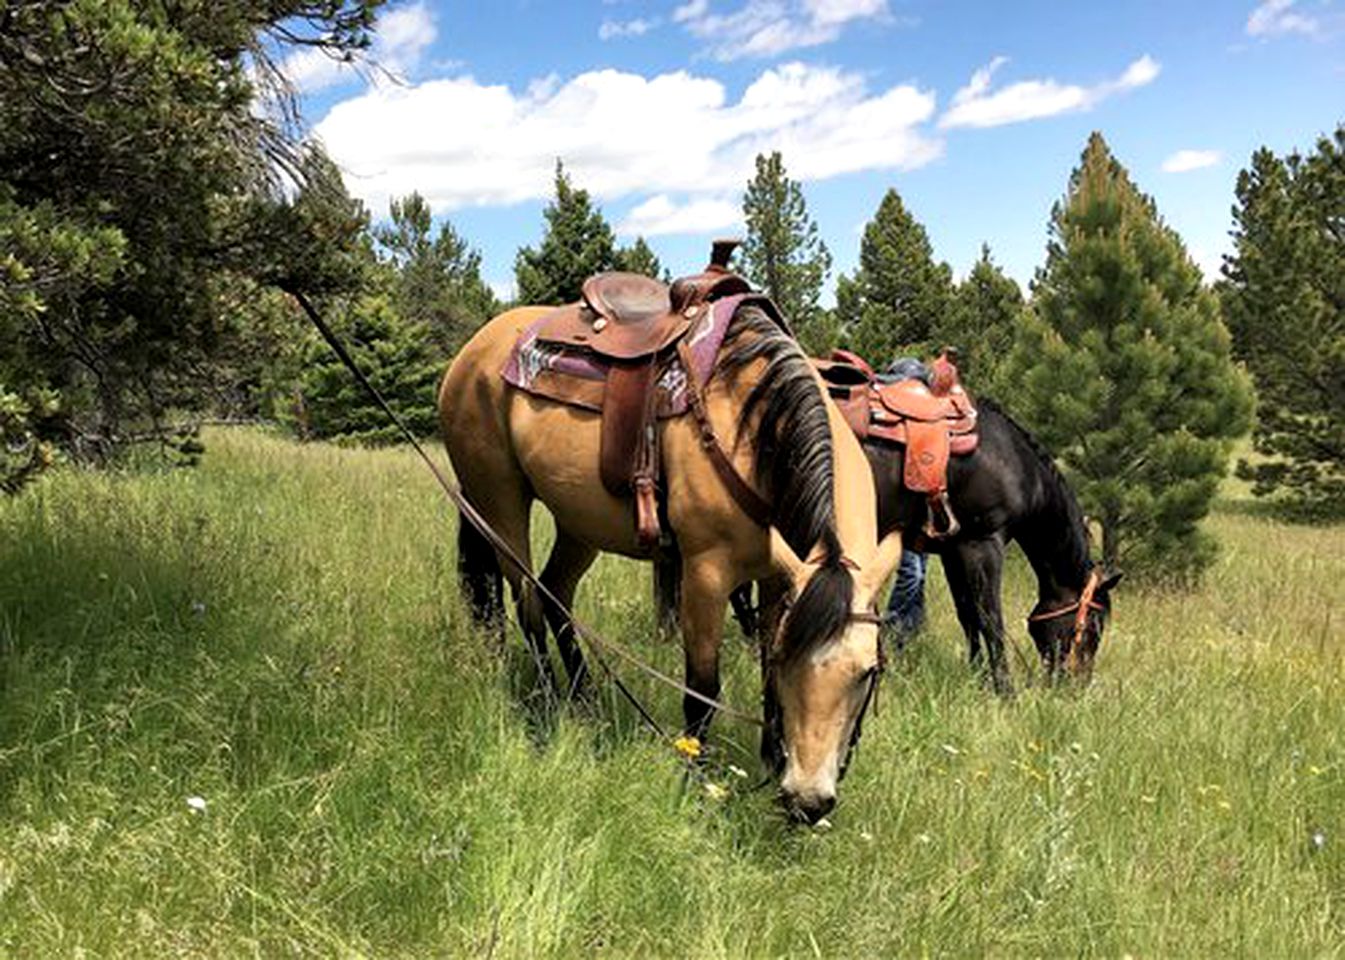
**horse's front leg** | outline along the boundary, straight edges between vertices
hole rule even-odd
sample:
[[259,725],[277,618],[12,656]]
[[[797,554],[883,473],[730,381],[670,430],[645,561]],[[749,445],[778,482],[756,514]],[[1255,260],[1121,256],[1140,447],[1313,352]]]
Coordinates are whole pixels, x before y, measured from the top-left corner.
[[1013,690],[1004,649],[1005,633],[1002,616],[1001,597],[1004,545],[996,537],[958,545],[965,581],[965,601],[973,607],[973,615],[979,623],[988,659],[989,678],[996,693],[1002,696],[1012,696]]
[[969,662],[974,669],[979,669],[982,652],[980,637],[982,626],[976,602],[971,593],[967,575],[967,561],[958,545],[945,549],[941,556],[945,577],[949,587],[958,620],[967,641]]
[[[681,585],[680,612],[683,637],[687,686],[703,696],[717,700],[720,692],[719,657],[726,606],[732,585],[729,581],[726,559],[717,550],[684,559]],[[684,694],[683,704],[686,732],[702,739],[713,717],[714,707],[689,694]]]

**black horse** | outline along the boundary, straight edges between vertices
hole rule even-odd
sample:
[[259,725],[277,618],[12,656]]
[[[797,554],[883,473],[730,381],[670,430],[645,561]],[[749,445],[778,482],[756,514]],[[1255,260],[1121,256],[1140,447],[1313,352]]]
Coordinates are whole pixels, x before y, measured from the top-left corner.
[[881,439],[867,439],[863,445],[874,472],[879,501],[880,534],[895,529],[906,531],[906,547],[940,555],[973,665],[980,663],[983,643],[990,678],[996,691],[1008,694],[1012,689],[1005,657],[1001,586],[1005,550],[1010,540],[1019,543],[1038,579],[1038,599],[1027,624],[1047,672],[1054,678],[1066,672],[1088,678],[1110,608],[1110,593],[1121,574],[1101,572],[1091,560],[1089,535],[1080,505],[1048,452],[992,400],[977,401],[980,442],[972,455],[951,457],[948,470],[949,505],[962,526],[951,538],[927,539],[922,534],[929,504],[925,495],[908,491],[902,484],[903,448]]
[[[1004,651],[1005,634],[1001,598],[1004,553],[1010,541],[1019,543],[1038,579],[1038,599],[1027,625],[1049,677],[1056,680],[1067,674],[1085,680],[1091,676],[1092,666],[1110,610],[1110,594],[1122,574],[1102,571],[1091,559],[1089,534],[1082,509],[1049,452],[992,399],[977,400],[980,441],[974,453],[950,458],[948,470],[948,504],[961,526],[952,536],[929,540],[923,533],[930,507],[926,494],[911,492],[902,484],[904,448],[882,439],[869,437],[862,442],[875,476],[878,499],[880,536],[897,529],[905,531],[905,548],[939,554],[973,666],[983,665],[996,692],[1007,695],[1013,691]],[[773,609],[779,595],[770,583],[759,587],[760,611],[752,609],[749,584],[732,593],[734,612],[745,632],[767,642],[779,612]],[[673,594],[660,595],[660,609],[675,611]],[[673,582],[666,574],[655,581]]]

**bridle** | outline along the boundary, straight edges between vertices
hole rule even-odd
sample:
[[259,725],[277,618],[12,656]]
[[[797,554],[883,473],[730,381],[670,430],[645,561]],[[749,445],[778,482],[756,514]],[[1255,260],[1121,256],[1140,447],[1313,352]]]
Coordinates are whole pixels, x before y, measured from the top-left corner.
[[875,604],[874,610],[852,612],[848,621],[872,623],[878,627],[876,642],[876,662],[869,674],[869,680],[863,701],[856,716],[845,755],[840,765],[839,776],[843,779],[853,752],[861,737],[863,720],[870,706],[872,706],[875,717],[879,716],[879,701],[878,694],[881,680],[887,669],[887,656],[883,636],[882,627],[891,620],[892,616],[880,612]]
[[1066,655],[1066,668],[1073,670],[1077,664],[1079,653],[1083,643],[1089,613],[1095,611],[1104,611],[1106,607],[1095,599],[1102,577],[1095,567],[1090,572],[1078,599],[1054,609],[1030,615],[1028,619],[1029,623],[1048,621],[1074,614],[1074,629]]
[[[879,628],[876,640],[876,663],[870,670],[863,700],[859,708],[838,774],[843,777],[862,734],[862,722],[871,704],[876,717],[879,712],[879,690],[881,678],[886,672],[888,660],[881,628],[892,619],[891,615],[879,611],[876,600],[872,609],[849,612],[846,623],[871,623]],[[775,666],[779,658],[781,643],[791,603],[788,597],[782,601],[781,613],[771,640],[762,650],[764,693],[770,704],[774,699]],[[783,740],[783,731],[778,728],[779,708],[777,704],[774,715],[768,707],[764,725],[768,736],[777,742]],[[841,557],[841,565],[857,570],[859,566],[847,557]]]

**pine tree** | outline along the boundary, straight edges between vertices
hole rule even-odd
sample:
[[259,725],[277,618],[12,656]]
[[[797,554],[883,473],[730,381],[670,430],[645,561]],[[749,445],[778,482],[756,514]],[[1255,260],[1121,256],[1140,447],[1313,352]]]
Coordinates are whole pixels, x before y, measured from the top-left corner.
[[1305,158],[1293,154],[1283,161],[1265,148],[1254,153],[1250,168],[1238,175],[1234,255],[1226,264],[1223,298],[1237,356],[1247,364],[1259,390],[1254,449],[1265,459],[1239,465],[1239,474],[1254,481],[1253,491],[1261,496],[1281,491],[1295,514],[1307,517],[1339,517],[1345,510],[1345,228],[1345,128],[1342,124],[1331,138],[1320,138],[1316,151]]
[[1101,525],[1104,564],[1124,564],[1143,573],[1181,579],[1196,573],[1211,560],[1216,547],[1199,529],[1227,465],[1232,440],[1248,429],[1251,407],[1250,385],[1231,360],[1228,333],[1220,318],[1217,303],[1176,233],[1162,222],[1152,200],[1138,191],[1099,133],[1092,134],[1063,201],[1053,207],[1046,263],[1035,280],[1033,308],[1027,315],[1004,375],[1016,388],[1003,399],[1058,454],[1088,513]]
[[453,355],[474,331],[499,311],[500,305],[480,273],[481,258],[446,220],[441,223],[437,237],[431,240],[432,216],[428,203],[415,192],[404,198],[391,200],[390,209],[391,223],[375,230],[375,236],[397,273],[393,303],[399,314],[409,321],[424,324],[445,355]]
[[889,189],[863,233],[859,265],[853,277],[838,280],[837,312],[842,334],[848,345],[876,365],[885,365],[901,353],[924,355],[938,346],[930,338],[951,313],[953,298],[952,272],[947,263],[935,262],[926,229],[909,213],[896,189]]
[[[210,6],[102,0],[92,3],[13,2],[0,8],[0,435],[0,485],[13,490],[52,460],[54,452],[81,459],[107,460],[139,434],[172,435],[176,425],[166,422],[208,408],[214,367],[230,357],[222,293],[264,279],[300,239],[272,229],[288,221],[277,213],[294,182],[302,182],[305,150],[296,136],[295,109],[277,65],[297,46],[346,60],[370,44],[377,0],[247,0]],[[328,236],[341,234],[340,225],[327,223]]]
[[[388,295],[365,295],[331,314],[330,321],[360,369],[408,427],[419,436],[431,436],[436,429],[435,388],[444,369],[424,323],[406,320],[398,315]],[[401,435],[325,343],[313,337],[297,388],[297,402],[293,414],[298,432],[304,437],[376,445],[400,442]]]
[[598,209],[592,203],[588,192],[574,187],[562,164],[557,161],[555,177],[555,200],[543,210],[547,226],[542,242],[536,250],[526,246],[518,251],[515,267],[518,302],[526,304],[561,304],[579,300],[583,282],[593,274],[615,269],[617,261],[613,231]]
[[989,247],[983,244],[979,258],[966,278],[956,287],[952,308],[944,319],[935,325],[933,340],[936,346],[953,345],[960,350],[959,366],[964,380],[975,393],[1000,394],[1001,390],[999,382],[1000,367],[1012,348],[1024,311],[1024,300],[1018,284],[993,262]]
[[658,258],[641,235],[631,246],[617,251],[614,269],[643,275],[668,282],[669,276],[662,266]]
[[815,221],[809,216],[800,183],[787,177],[780,152],[756,157],[756,174],[748,184],[743,204],[747,233],[741,252],[744,272],[753,283],[767,293],[780,309],[806,349],[819,354],[830,348],[827,317],[818,304],[822,287],[831,266],[831,257],[821,238]]

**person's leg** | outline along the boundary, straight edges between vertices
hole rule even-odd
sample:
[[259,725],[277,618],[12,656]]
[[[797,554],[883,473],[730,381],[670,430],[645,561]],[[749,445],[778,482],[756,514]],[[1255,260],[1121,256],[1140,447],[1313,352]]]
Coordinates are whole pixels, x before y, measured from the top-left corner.
[[893,627],[899,645],[923,628],[925,614],[924,601],[924,584],[926,573],[926,554],[906,549],[902,554],[895,583],[889,598],[888,611],[893,617]]

